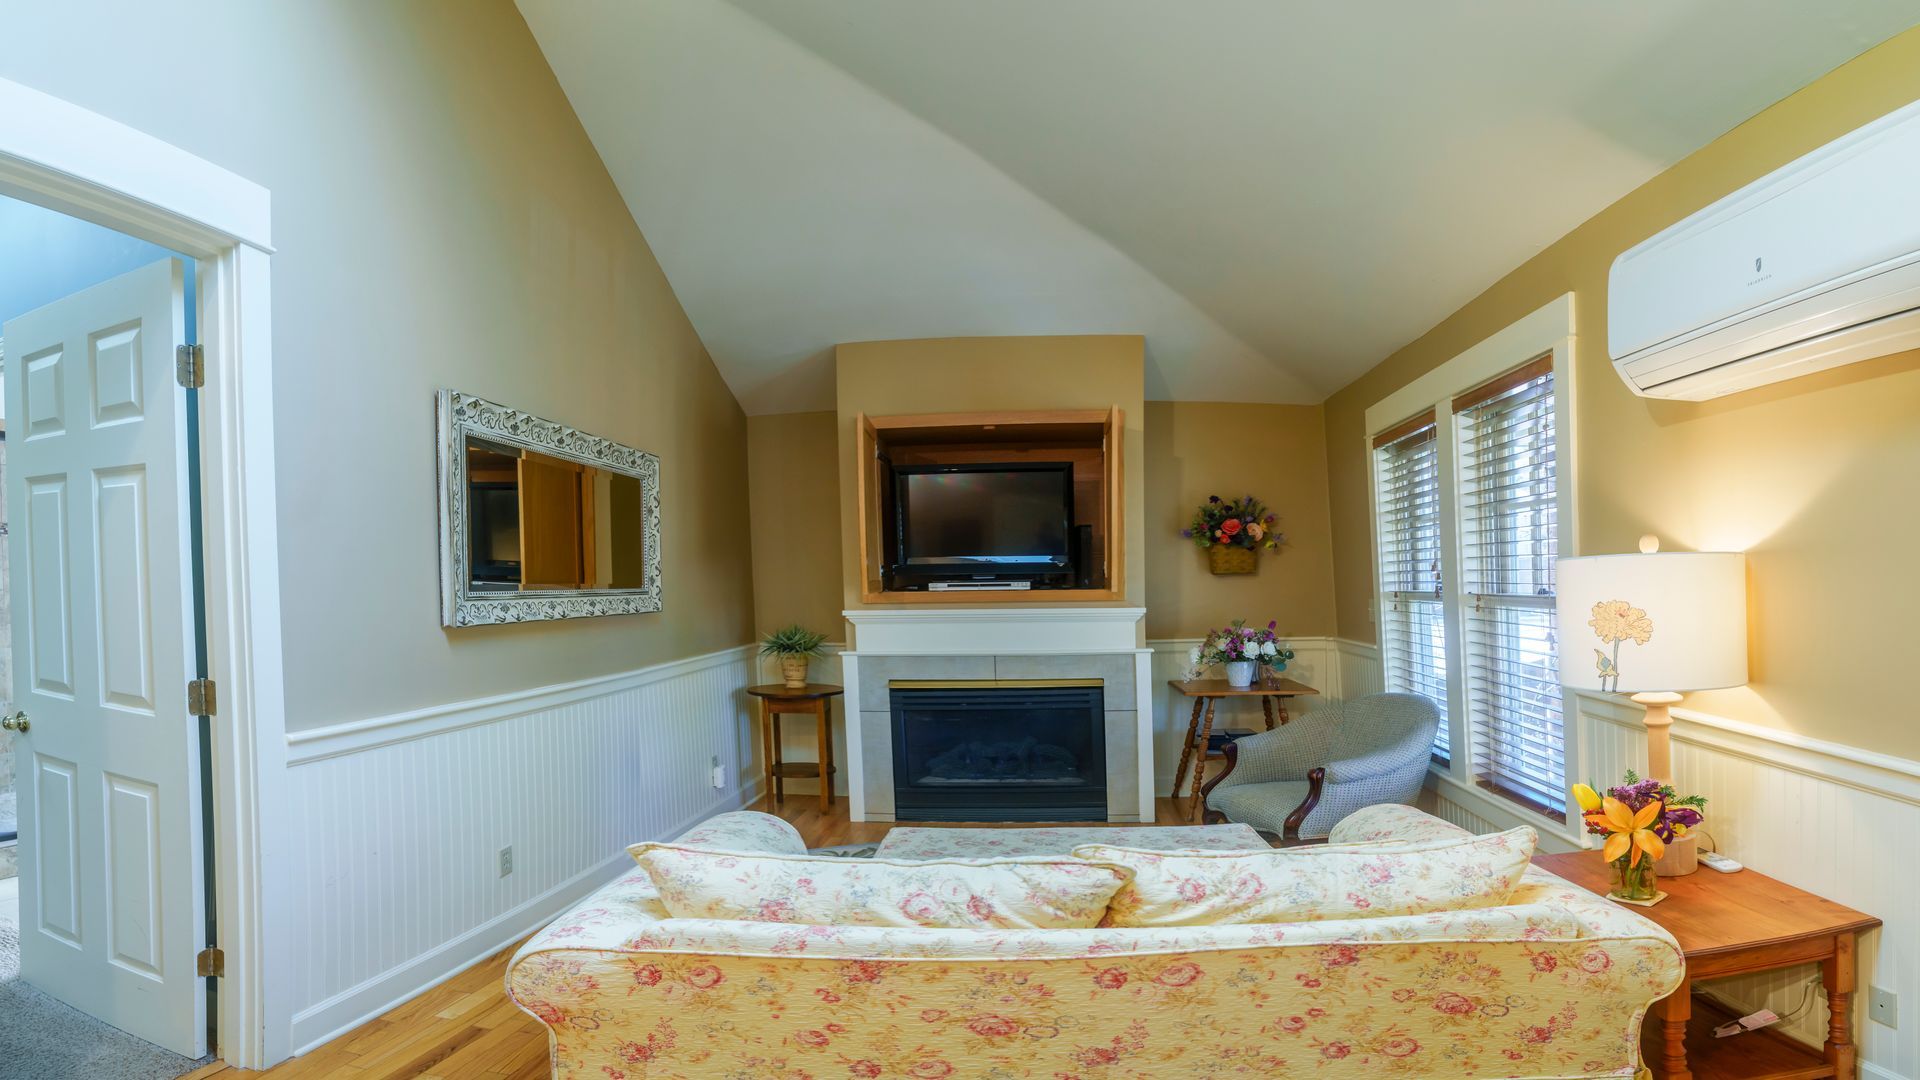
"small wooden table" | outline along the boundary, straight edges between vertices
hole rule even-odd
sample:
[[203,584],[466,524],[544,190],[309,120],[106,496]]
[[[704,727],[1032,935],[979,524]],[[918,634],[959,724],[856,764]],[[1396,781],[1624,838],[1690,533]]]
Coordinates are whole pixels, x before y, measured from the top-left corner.
[[[808,683],[798,689],[781,684],[768,684],[749,687],[746,693],[761,700],[763,717],[766,776],[772,788],[776,806],[784,800],[784,778],[820,777],[820,805],[823,812],[832,806],[834,771],[831,732],[831,699],[845,692],[840,685]],[[813,715],[817,721],[818,752],[816,762],[784,762],[780,729],[780,716],[788,713]]]
[[1285,677],[1269,677],[1245,687],[1234,687],[1224,680],[1169,680],[1170,687],[1194,701],[1171,796],[1177,800],[1190,762],[1194,765],[1187,811],[1188,820],[1195,820],[1201,805],[1205,761],[1224,760],[1224,754],[1207,752],[1207,743],[1211,735],[1216,701],[1223,698],[1258,697],[1261,702],[1266,730],[1288,723],[1287,703],[1290,698],[1318,694],[1315,689]]
[[[1658,879],[1668,898],[1653,907],[1626,906],[1669,930],[1686,956],[1686,978],[1671,996],[1655,1004],[1642,1033],[1642,1053],[1656,1080],[1803,1080],[1856,1077],[1857,1051],[1851,1032],[1852,997],[1856,987],[1857,936],[1882,924],[1881,920],[1785,884],[1750,869],[1724,875],[1704,868],[1684,877]],[[1713,1037],[1713,1027],[1734,1018],[1709,1001],[1694,1001],[1691,992],[1695,981],[1818,962],[1830,1005],[1825,1045],[1818,1051],[1769,1028],[1721,1039]],[[1537,856],[1534,862],[1550,872],[1603,895],[1615,884],[1615,872],[1592,851]]]

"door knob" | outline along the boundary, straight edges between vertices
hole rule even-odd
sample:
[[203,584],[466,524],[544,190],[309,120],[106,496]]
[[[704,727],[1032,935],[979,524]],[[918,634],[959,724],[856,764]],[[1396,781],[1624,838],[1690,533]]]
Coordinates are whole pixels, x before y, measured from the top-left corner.
[[0,719],[0,729],[18,732],[24,734],[30,730],[30,722],[28,716],[23,710]]

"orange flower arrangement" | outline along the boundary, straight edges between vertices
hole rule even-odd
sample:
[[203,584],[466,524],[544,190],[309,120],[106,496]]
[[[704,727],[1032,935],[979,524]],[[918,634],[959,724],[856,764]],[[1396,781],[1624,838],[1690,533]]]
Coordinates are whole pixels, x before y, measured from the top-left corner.
[[1662,802],[1649,802],[1636,812],[1618,799],[1609,796],[1603,799],[1600,808],[1584,814],[1587,822],[1608,832],[1602,851],[1603,861],[1615,862],[1625,857],[1629,867],[1639,863],[1643,853],[1649,861],[1657,861],[1665,852],[1665,843],[1651,828],[1661,817],[1665,808]]

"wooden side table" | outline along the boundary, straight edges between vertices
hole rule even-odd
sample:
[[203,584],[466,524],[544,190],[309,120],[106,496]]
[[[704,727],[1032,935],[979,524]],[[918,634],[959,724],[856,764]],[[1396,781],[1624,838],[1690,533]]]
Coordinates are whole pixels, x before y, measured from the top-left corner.
[[[1852,999],[1856,986],[1857,936],[1882,924],[1881,920],[1749,870],[1724,875],[1704,868],[1684,877],[1658,879],[1669,898],[1650,908],[1629,907],[1667,929],[1678,941],[1686,957],[1686,977],[1672,995],[1655,1004],[1642,1031],[1642,1053],[1656,1080],[1812,1080],[1819,1077],[1852,1080],[1857,1076],[1857,1050],[1851,1034]],[[1712,1028],[1733,1018],[1713,1003],[1691,997],[1695,981],[1761,971],[1811,962],[1819,962],[1829,1003],[1827,1040],[1818,1051],[1769,1028],[1719,1040]],[[1550,872],[1603,895],[1614,885],[1615,872],[1592,851],[1537,856],[1533,861]]]
[[[833,798],[833,764],[831,730],[831,699],[843,693],[843,686],[809,683],[799,688],[791,688],[783,684],[768,684],[749,687],[746,693],[761,700],[763,718],[766,777],[772,787],[775,805],[782,804],[784,797],[784,778],[816,777],[820,778],[820,807],[823,812],[831,807]],[[779,718],[784,714],[808,714],[817,718],[817,760],[813,762],[784,762]]]
[[1314,688],[1284,677],[1269,677],[1246,687],[1235,687],[1223,680],[1169,680],[1169,686],[1194,701],[1171,796],[1177,800],[1190,762],[1193,770],[1187,813],[1188,820],[1195,820],[1202,803],[1202,784],[1207,760],[1224,760],[1224,754],[1208,752],[1207,745],[1212,729],[1215,706],[1218,699],[1256,697],[1261,701],[1266,731],[1290,721],[1286,705],[1290,698],[1318,694]]

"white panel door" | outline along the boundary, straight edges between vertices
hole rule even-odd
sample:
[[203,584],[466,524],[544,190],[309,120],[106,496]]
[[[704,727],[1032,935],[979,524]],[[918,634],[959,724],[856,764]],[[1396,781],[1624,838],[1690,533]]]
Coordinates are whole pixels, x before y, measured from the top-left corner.
[[21,968],[27,982],[108,1023],[191,1058],[205,1053],[205,994],[194,964],[203,936],[197,723],[186,711],[184,692],[193,656],[185,393],[174,382],[174,348],[184,340],[183,267],[168,258],[5,322],[6,495],[9,505],[15,709],[25,712],[31,730],[15,741],[21,864]]

